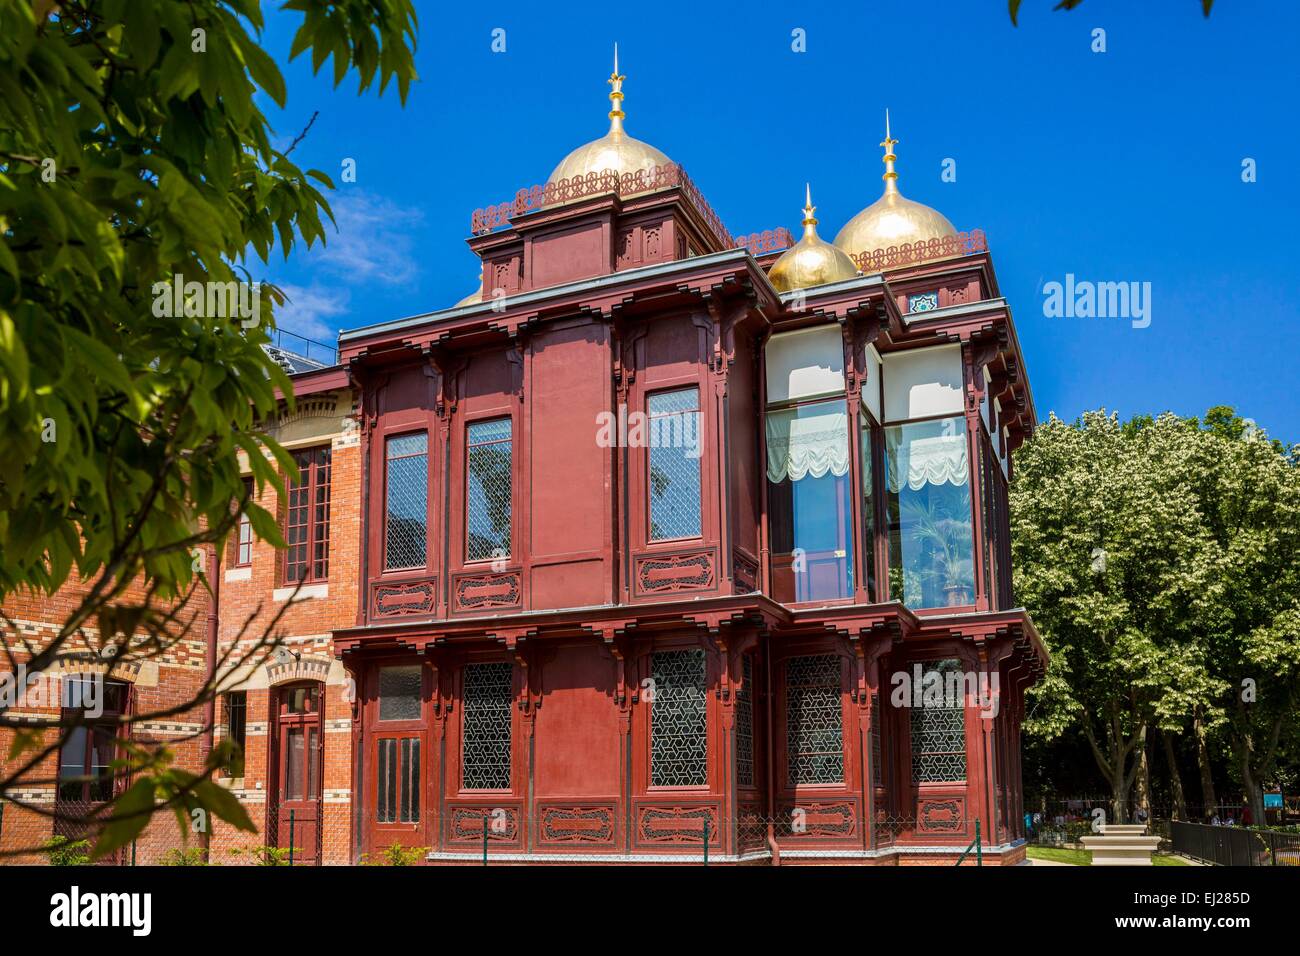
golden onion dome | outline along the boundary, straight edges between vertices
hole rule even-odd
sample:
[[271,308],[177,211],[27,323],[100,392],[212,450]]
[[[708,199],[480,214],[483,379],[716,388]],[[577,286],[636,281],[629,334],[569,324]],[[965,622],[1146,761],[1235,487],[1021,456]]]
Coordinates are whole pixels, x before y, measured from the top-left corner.
[[810,187],[806,186],[806,204],[804,208],[803,235],[798,242],[779,257],[769,271],[769,278],[776,289],[782,292],[822,285],[828,283],[853,278],[859,273],[852,259],[842,250],[820,238],[815,230],[818,220],[814,217],[815,207],[811,204]]
[[904,197],[898,189],[893,146],[899,142],[890,137],[888,111],[886,117],[886,139],[880,144],[886,151],[883,159],[886,169],[884,175],[885,187],[882,196],[851,219],[837,234],[834,244],[847,254],[856,255],[881,249],[956,235],[957,231],[948,219],[935,209]]
[[481,303],[483,299],[483,282],[484,272],[480,268],[478,288],[454,304],[453,308],[458,308]]
[[621,175],[670,164],[671,160],[658,149],[627,134],[623,127],[624,116],[622,84],[626,77],[618,73],[617,44],[614,56],[614,69],[608,81],[611,87],[609,96],[611,107],[609,112],[610,128],[604,136],[574,149],[559,164],[548,179],[548,185],[562,180],[608,170]]

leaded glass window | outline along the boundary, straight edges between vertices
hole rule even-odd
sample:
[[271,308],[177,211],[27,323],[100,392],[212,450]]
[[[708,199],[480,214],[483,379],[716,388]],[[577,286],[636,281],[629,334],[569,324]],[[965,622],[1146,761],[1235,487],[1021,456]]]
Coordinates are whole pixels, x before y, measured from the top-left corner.
[[937,673],[943,692],[937,701],[926,703],[926,694],[910,708],[910,725],[912,776],[913,783],[960,782],[966,779],[965,718],[964,696],[949,694],[948,687],[964,685],[951,679],[950,675],[961,676],[960,662],[953,659],[925,663],[922,673],[922,687],[930,687],[935,679],[929,675]]
[[378,740],[376,817],[378,823],[418,823],[420,818],[420,742],[418,738],[382,738]]
[[467,428],[468,463],[467,474],[467,560],[472,561],[509,557],[511,550],[512,480],[512,424],[509,418],[471,423]]
[[754,786],[753,686],[753,657],[747,653],[742,656],[742,684],[740,692],[736,698],[736,729],[737,783],[743,786]]
[[469,664],[464,669],[463,684],[462,787],[467,790],[508,790],[511,786],[511,740],[512,666],[509,662]]
[[422,679],[421,665],[382,666],[379,671],[379,721],[419,720],[421,715]]
[[385,570],[425,567],[427,559],[428,441],[427,432],[389,437],[386,444],[387,485],[386,490],[386,535]]
[[649,458],[650,540],[655,541],[701,536],[701,449],[699,393],[695,387],[651,394],[647,401],[649,424]]
[[787,785],[841,783],[845,774],[842,735],[841,670],[839,658],[834,654],[794,657],[786,664]]
[[705,679],[706,664],[703,650],[698,648],[653,653],[651,664],[654,697],[651,706],[651,785],[661,787],[704,786],[707,782],[706,739],[707,725]]

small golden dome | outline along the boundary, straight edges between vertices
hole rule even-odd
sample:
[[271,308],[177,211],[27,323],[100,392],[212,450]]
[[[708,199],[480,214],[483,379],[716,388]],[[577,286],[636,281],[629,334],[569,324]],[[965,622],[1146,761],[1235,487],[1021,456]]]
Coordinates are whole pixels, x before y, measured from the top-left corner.
[[481,303],[483,300],[483,282],[484,272],[480,268],[478,288],[454,304],[453,308],[458,308]]
[[548,179],[548,184],[576,176],[603,172],[607,170],[622,174],[670,164],[671,160],[655,147],[629,136],[623,129],[624,112],[621,105],[623,99],[622,84],[626,77],[618,73],[617,45],[615,47],[614,70],[608,81],[611,87],[610,129],[604,136],[576,148],[563,159]]
[[814,217],[815,207],[811,204],[810,187],[806,186],[806,202],[803,221],[804,233],[800,240],[778,258],[769,271],[769,279],[777,290],[783,292],[854,278],[858,273],[857,267],[847,254],[818,236],[816,230],[818,220]]
[[880,145],[887,149],[883,159],[887,170],[883,176],[885,187],[882,196],[851,219],[836,236],[834,244],[845,253],[856,255],[894,246],[956,235],[957,231],[948,219],[936,210],[923,204],[905,198],[898,190],[893,147],[898,141],[890,138],[888,112],[886,119],[886,139]]

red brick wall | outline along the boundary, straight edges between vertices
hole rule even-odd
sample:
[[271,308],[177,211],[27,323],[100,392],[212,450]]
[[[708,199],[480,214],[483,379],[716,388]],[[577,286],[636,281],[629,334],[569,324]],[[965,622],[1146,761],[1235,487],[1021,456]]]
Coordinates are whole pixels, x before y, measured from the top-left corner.
[[[340,416],[319,412],[313,417],[295,416],[282,439],[291,449],[332,445],[329,594],[296,603],[281,618],[278,628],[290,649],[328,669],[323,720],[324,737],[322,850],[324,863],[350,863],[351,707],[344,699],[346,675],[333,659],[330,631],[356,622],[359,580],[360,456],[356,435]],[[267,819],[269,809],[268,711],[274,690],[265,660],[240,668],[237,676],[248,697],[245,773],[242,782],[220,777],[221,784],[234,787],[259,832],[242,833],[219,821],[214,821],[210,861],[222,864],[254,862],[247,849],[268,842]],[[243,637],[249,643],[265,632],[276,612],[285,606],[273,594],[281,582],[280,555],[270,544],[255,540],[248,580],[229,579],[231,548],[223,549],[219,597],[219,648],[229,647],[252,617]],[[195,621],[191,635],[159,661],[156,681],[141,681],[135,685],[134,707],[136,714],[165,708],[193,697],[206,676],[207,591],[197,595],[185,613]],[[85,588],[78,581],[47,597],[15,596],[3,608],[35,644],[48,639],[76,605]],[[204,713],[197,707],[190,712],[134,727],[134,738],[165,742],[175,753],[177,766],[196,771],[202,767]],[[7,802],[0,820],[0,851],[40,847],[53,833],[52,820]],[[173,813],[157,814],[135,845],[136,862],[143,864],[158,862],[182,841]],[[55,790],[52,781],[19,790],[52,810]],[[30,776],[53,779],[57,773],[57,755],[50,756]],[[258,502],[274,514],[281,514],[274,489],[267,489]],[[12,733],[0,729],[0,760],[7,758]],[[0,858],[3,862],[44,862],[43,854]],[[224,734],[222,703],[217,701],[217,739]],[[34,713],[59,713],[56,707],[19,709]],[[198,835],[190,834],[189,846],[198,846]],[[135,586],[127,597],[138,597],[142,588]],[[339,408],[349,407],[344,393]],[[300,437],[315,433],[319,440]]]

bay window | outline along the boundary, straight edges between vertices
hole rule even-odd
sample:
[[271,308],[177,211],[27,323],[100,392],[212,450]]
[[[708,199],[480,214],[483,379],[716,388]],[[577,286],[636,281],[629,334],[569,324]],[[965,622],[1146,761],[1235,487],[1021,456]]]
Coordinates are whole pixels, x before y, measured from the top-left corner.
[[974,604],[974,568],[972,516],[965,419],[959,416],[891,426],[885,429],[885,487],[890,539],[890,596],[912,608],[954,607]]
[[767,472],[774,597],[779,601],[800,602],[849,598],[853,595],[852,511],[848,418],[843,397],[768,409],[766,419]]

